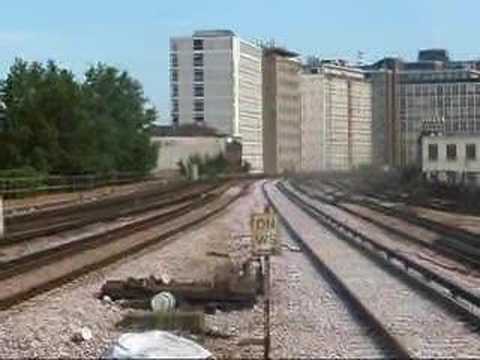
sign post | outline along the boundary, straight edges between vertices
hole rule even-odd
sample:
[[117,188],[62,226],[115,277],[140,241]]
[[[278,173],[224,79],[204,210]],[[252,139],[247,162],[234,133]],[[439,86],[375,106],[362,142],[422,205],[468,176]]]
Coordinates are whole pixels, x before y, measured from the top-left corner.
[[0,197],[0,238],[1,240],[4,236],[4,221],[3,204],[3,199],[1,195]]
[[251,225],[252,229],[253,245],[254,254],[262,258],[264,274],[264,358],[269,360],[271,343],[270,338],[270,256],[276,246],[277,236],[277,220],[272,208],[267,208],[265,212],[260,214],[253,214]]

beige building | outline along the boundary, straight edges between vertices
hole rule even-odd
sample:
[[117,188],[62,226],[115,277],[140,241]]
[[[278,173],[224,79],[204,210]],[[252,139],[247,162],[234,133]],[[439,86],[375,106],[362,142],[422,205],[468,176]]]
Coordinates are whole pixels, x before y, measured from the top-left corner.
[[297,172],[301,170],[301,110],[300,87],[302,64],[297,58],[298,54],[279,48],[267,48],[264,50],[263,63],[263,143],[264,169],[266,174],[280,174],[286,172]]
[[342,64],[330,63],[322,63],[319,67],[308,67],[302,77],[301,91],[302,97],[302,141],[301,162],[303,171],[342,170],[348,170],[363,164],[370,164],[372,160],[372,88],[363,71]]

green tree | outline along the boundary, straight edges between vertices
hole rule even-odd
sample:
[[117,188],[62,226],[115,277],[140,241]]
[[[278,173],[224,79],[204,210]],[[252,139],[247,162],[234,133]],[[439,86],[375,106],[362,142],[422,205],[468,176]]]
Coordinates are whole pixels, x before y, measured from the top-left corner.
[[156,117],[156,109],[148,108],[141,84],[116,68],[102,64],[91,67],[86,73],[84,82],[78,82],[70,71],[60,68],[51,60],[45,65],[35,62],[30,63],[17,59],[11,68],[6,79],[0,83],[0,96],[6,107],[6,121],[0,133],[0,169],[9,169],[29,166],[41,172],[63,174],[122,172],[147,172],[155,165],[156,149],[150,144],[149,129]]
[[102,64],[98,64],[87,71],[83,89],[86,101],[85,107],[87,116],[93,120],[96,136],[96,145],[98,158],[97,171],[105,171],[111,169],[122,171],[147,172],[155,165],[156,155],[156,148],[150,144],[150,129],[157,116],[155,108],[147,108],[147,100],[144,96],[141,84],[129,76],[127,72],[121,72],[116,68]]

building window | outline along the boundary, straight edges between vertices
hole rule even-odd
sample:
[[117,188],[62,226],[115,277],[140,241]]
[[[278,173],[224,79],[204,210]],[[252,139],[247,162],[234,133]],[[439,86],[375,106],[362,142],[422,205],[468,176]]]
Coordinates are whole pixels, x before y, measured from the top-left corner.
[[204,115],[195,115],[194,118],[194,122],[197,123],[204,123]]
[[436,144],[429,144],[428,147],[428,159],[431,161],[437,161],[438,159],[438,145]]
[[173,101],[172,99],[172,113],[178,113],[179,111],[179,105],[178,100],[174,99]]
[[194,67],[202,67],[204,64],[203,54],[201,53],[195,53],[193,57],[193,63]]
[[176,70],[172,70],[171,73],[171,81],[175,81],[174,82],[178,81],[178,71]]
[[443,94],[443,86],[439,85],[441,86],[437,86],[437,94],[438,96],[442,96]]
[[193,91],[194,95],[194,97],[203,97],[204,95],[204,86],[202,85],[194,85]]
[[466,144],[466,159],[469,160],[476,160],[476,144]]
[[179,89],[177,84],[172,84],[172,88],[171,89],[172,93],[172,97],[178,97],[178,92],[179,92],[178,88]]
[[170,63],[171,67],[178,67],[178,58],[177,54],[170,54]]
[[177,51],[177,43],[175,41],[171,40],[170,43],[170,50],[173,51]]
[[203,44],[203,40],[201,39],[194,39],[193,42],[193,49],[196,50],[202,50],[204,49]]
[[195,100],[194,103],[194,112],[203,112],[204,110],[204,101],[202,100]]
[[202,69],[195,69],[194,72],[194,81],[197,82],[203,82],[204,80],[204,73]]
[[177,123],[178,125],[179,119],[179,118],[178,114],[172,114],[172,123],[176,125]]
[[446,151],[447,160],[451,160],[452,161],[457,159],[457,148],[456,144],[447,144]]

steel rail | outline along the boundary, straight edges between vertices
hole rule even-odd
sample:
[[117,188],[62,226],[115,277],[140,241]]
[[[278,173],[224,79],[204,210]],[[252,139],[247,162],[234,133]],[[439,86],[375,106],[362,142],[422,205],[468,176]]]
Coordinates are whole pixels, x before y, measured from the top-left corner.
[[[300,185],[296,182],[290,182],[291,186],[297,191],[311,198],[338,208],[345,212],[357,217],[378,227],[423,247],[442,253],[442,254],[466,261],[471,265],[475,267],[480,267],[480,253],[479,249],[469,244],[463,244],[459,246],[453,245],[459,242],[454,240],[449,240],[432,244],[422,240],[404,231],[395,228],[395,227],[387,225],[381,221],[363,214],[335,201],[317,193],[313,194],[308,192]],[[376,210],[369,208],[369,209],[394,218],[395,216],[391,214],[387,214],[381,209]],[[405,219],[399,219],[408,222]],[[352,203],[356,203],[355,201],[351,201]],[[454,242],[450,244],[448,241]]]
[[329,283],[341,299],[344,302],[353,310],[356,317],[365,326],[375,329],[375,333],[380,337],[374,339],[379,346],[383,348],[386,346],[391,350],[393,358],[407,359],[411,357],[408,351],[388,330],[377,318],[334,272],[325,263],[315,252],[312,248],[293,227],[275,204],[265,188],[266,183],[263,183],[262,190],[264,195],[268,202],[275,210],[277,215],[291,238],[297,242],[305,255],[314,267]]
[[[339,221],[332,216],[308,203],[286,188],[283,184],[276,185],[282,193],[290,200],[316,221],[354,246],[362,250],[373,258],[389,266],[391,270],[395,269],[420,286],[436,300],[440,300],[454,310],[464,316],[471,322],[478,326],[480,323],[480,317],[472,308],[476,309],[477,313],[480,308],[480,297],[450,280],[396,252],[353,228]],[[460,303],[459,299],[463,300],[465,304]],[[437,287],[445,290],[441,292]]]
[[[218,186],[214,185],[207,186],[203,185],[199,188],[185,189],[185,193],[176,195],[166,194],[162,194],[157,198],[148,199],[143,203],[139,204],[142,199],[134,199],[133,197],[125,204],[113,204],[97,209],[86,209],[63,221],[56,222],[57,218],[47,220],[42,218],[33,222],[21,225],[21,229],[26,228],[28,230],[18,230],[14,232],[8,233],[8,226],[6,236],[0,240],[0,246],[11,245],[27,241],[35,238],[54,234],[65,231],[79,228],[100,221],[110,221],[116,218],[129,216],[171,205],[184,201],[201,197],[204,192],[208,192]],[[38,227],[38,223],[42,223],[42,219],[48,224],[43,224]],[[132,203],[132,207],[127,207],[128,203]]]
[[[4,310],[9,308],[39,294],[57,287],[74,280],[83,275],[106,266],[137,253],[151,246],[161,244],[167,239],[192,227],[202,223],[223,211],[233,203],[244,195],[249,184],[243,186],[242,191],[227,201],[222,202],[216,207],[208,211],[205,211],[198,216],[191,219],[187,218],[185,222],[178,226],[164,231],[149,238],[133,245],[126,246],[118,252],[99,259],[95,259],[91,262],[77,269],[70,270],[60,274],[52,279],[44,280],[39,276],[38,282],[35,286],[23,289],[14,293],[10,293],[6,296],[0,298],[0,310]],[[49,265],[61,260],[68,256],[73,257],[87,249],[87,246],[82,249],[78,249],[72,254],[68,254],[61,252],[45,257],[43,265]],[[168,220],[178,219],[191,213],[186,209],[178,209],[164,215],[162,223],[168,224]],[[224,191],[216,195],[204,197],[196,201],[195,209],[199,208],[216,201]],[[35,261],[31,261],[21,266],[29,266],[32,273],[41,270],[42,266],[35,263]],[[119,239],[116,237],[107,237],[98,248],[101,250],[102,246],[110,244]],[[160,220],[150,226],[143,224],[140,230],[136,229],[135,232],[143,230],[152,226],[159,225]],[[15,279],[15,276],[9,278],[7,275],[7,280]],[[132,235],[133,230],[127,233]],[[6,280],[0,280],[0,283]]]

